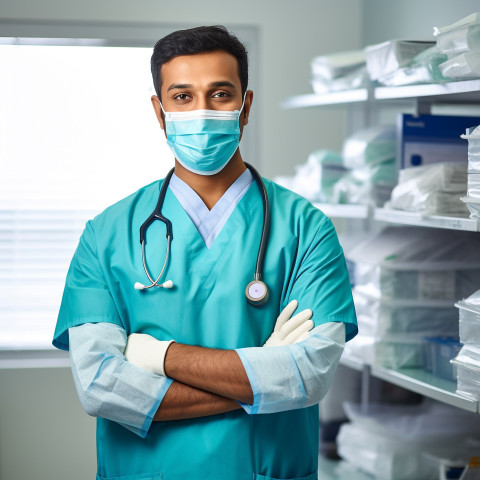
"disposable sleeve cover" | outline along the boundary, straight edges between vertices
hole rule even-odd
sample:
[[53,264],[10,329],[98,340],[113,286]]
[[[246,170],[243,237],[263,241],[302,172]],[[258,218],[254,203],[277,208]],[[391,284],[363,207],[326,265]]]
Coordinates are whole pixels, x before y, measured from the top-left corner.
[[330,386],[345,344],[345,327],[343,323],[330,322],[316,327],[311,333],[307,340],[291,345],[276,347],[243,348],[236,350],[242,362],[250,382],[254,397],[254,404],[250,405],[239,402],[245,411],[250,414],[263,414],[303,408],[319,403],[328,390]]
[[147,372],[126,361],[123,354],[127,341],[127,336],[124,329],[115,324],[104,323],[87,324],[69,328],[71,365],[74,380],[81,404],[89,415],[108,419],[116,422],[143,438],[146,436],[158,408],[172,382],[169,378]]

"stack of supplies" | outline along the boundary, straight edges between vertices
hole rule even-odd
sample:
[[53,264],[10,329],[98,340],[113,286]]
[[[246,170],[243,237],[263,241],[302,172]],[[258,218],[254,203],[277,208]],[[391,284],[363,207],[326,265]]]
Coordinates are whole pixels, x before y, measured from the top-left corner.
[[312,86],[315,93],[322,94],[334,91],[344,90],[364,87],[368,85],[369,79],[366,69],[366,56],[362,49],[357,51],[343,52],[314,58],[311,63],[312,79]]
[[328,150],[319,150],[310,154],[306,163],[295,167],[296,172],[293,177],[276,177],[273,181],[303,196],[313,202],[323,202],[328,203],[332,201],[333,195],[333,187],[338,181],[347,171],[343,164],[343,159],[338,153]]
[[385,85],[399,85],[413,83],[425,82],[429,83],[437,81],[442,78],[438,69],[438,64],[445,60],[445,56],[439,55],[437,51],[432,50],[436,42],[426,41],[398,40],[391,40],[383,43],[370,46],[366,48],[366,63],[368,73],[371,79]]
[[480,290],[477,291],[468,298],[456,303],[459,310],[459,329],[460,341],[464,344],[458,355],[452,362],[457,367],[457,392],[480,401]]
[[438,51],[448,56],[448,60],[439,65],[439,67],[444,77],[456,80],[470,79],[480,77],[480,13],[475,13],[451,25],[443,27],[434,27],[434,33],[437,41],[436,46]]
[[439,163],[418,167],[413,167],[400,170],[398,184],[392,191],[390,200],[384,206],[388,208],[420,213],[424,215],[448,215],[468,217],[468,210],[461,200],[467,190],[467,166],[460,163]]
[[349,261],[354,262],[355,285],[353,292],[359,327],[359,335],[346,345],[346,352],[363,358],[366,362],[394,369],[405,367],[423,367],[425,338],[439,335],[458,337],[458,317],[454,304],[455,300],[469,295],[480,286],[480,237],[474,233],[439,229],[427,229],[419,227],[389,227],[369,238],[347,253]]
[[460,476],[462,468],[466,466],[471,456],[478,454],[480,446],[480,419],[478,415],[445,405],[427,401],[420,405],[404,405],[370,404],[366,413],[360,406],[347,403],[345,407],[350,423],[342,424],[337,440],[339,454],[347,464],[368,473],[376,478],[387,480],[436,480],[440,478],[460,478],[450,475],[456,469]]
[[469,210],[471,218],[480,219],[480,126],[477,126],[466,130],[466,135],[462,135],[463,138],[468,140],[468,185],[467,196],[462,198]]
[[397,179],[395,159],[396,155],[396,132],[394,126],[376,126],[356,132],[344,142],[342,154],[344,166],[350,171],[333,186],[333,203],[350,204],[372,204],[376,206],[383,205],[389,198]]

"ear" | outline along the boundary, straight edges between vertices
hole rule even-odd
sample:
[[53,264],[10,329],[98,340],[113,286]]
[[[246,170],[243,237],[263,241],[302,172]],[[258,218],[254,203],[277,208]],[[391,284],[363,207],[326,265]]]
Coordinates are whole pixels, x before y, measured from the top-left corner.
[[251,90],[247,90],[245,98],[244,108],[242,112],[241,116],[243,119],[243,126],[247,125],[253,101],[253,91]]
[[164,130],[164,124],[163,113],[161,107],[160,101],[158,97],[159,96],[153,95],[151,98],[152,105],[161,128]]

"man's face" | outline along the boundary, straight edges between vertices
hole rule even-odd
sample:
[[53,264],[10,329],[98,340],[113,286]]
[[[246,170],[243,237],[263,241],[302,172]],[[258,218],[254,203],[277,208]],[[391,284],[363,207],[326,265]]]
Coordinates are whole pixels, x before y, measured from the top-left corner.
[[[240,79],[238,73],[238,62],[234,56],[224,51],[215,51],[198,54],[176,57],[163,65],[161,69],[161,77],[162,81],[161,94],[163,107],[166,112],[198,110],[203,109],[232,111],[241,109],[243,99]],[[248,122],[248,118],[253,97],[253,92],[248,91],[246,96],[244,109],[240,117],[240,125],[241,131]],[[164,124],[161,113],[160,103],[157,96],[153,96],[152,101],[156,114],[163,130]]]

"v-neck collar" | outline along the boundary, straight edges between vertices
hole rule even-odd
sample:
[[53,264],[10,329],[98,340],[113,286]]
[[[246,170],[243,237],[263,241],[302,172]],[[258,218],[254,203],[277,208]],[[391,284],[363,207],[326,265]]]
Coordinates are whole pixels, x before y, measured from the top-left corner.
[[197,229],[209,250],[225,224],[239,202],[248,190],[254,179],[252,174],[248,167],[234,182],[217,202],[210,211],[198,194],[187,184],[173,173],[170,182],[169,187]]

